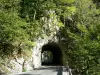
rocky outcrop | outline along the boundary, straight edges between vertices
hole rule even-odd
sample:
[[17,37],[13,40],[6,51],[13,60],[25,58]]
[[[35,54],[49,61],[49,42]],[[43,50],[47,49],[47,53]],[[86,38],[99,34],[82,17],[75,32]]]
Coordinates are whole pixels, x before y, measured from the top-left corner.
[[50,11],[48,12],[47,10],[47,16],[48,14],[49,18],[45,17],[43,17],[42,16],[41,21],[43,21],[43,29],[41,35],[40,37],[39,35],[39,37],[35,39],[36,46],[33,47],[32,52],[33,50],[32,57],[27,60],[26,60],[23,58],[17,58],[10,60],[2,65],[2,66],[4,69],[2,69],[0,68],[1,71],[4,71],[5,68],[7,71],[4,72],[11,73],[20,73],[18,72],[33,70],[33,68],[39,68],[41,65],[41,55],[42,47],[46,44],[52,42],[57,42],[58,40],[56,35],[59,29],[59,25],[58,27],[59,23],[59,20],[58,22],[57,16],[56,16],[54,11]]
[[43,29],[42,36],[37,39],[36,40],[36,44],[37,44],[33,49],[33,62],[34,68],[39,68],[41,65],[41,55],[42,47],[47,44],[51,42],[58,42],[58,40],[56,34],[57,34],[59,30],[59,25],[58,27],[59,23],[59,20],[58,22],[57,16],[56,16],[54,11],[49,11],[48,14],[50,18],[44,17],[42,18],[43,24],[44,22]]
[[28,71],[33,70],[32,61],[32,59],[26,60],[23,58],[16,58],[14,59],[5,61],[7,62],[2,61],[5,63],[1,63],[0,68],[1,73],[18,73],[24,71]]

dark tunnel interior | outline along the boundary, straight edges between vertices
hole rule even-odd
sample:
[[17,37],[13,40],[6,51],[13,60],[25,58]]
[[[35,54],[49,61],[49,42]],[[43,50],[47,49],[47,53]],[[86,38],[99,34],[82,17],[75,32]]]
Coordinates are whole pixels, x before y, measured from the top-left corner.
[[[42,65],[52,65],[56,66],[57,65],[62,65],[62,52],[58,44],[56,43],[49,43],[45,45],[42,47],[42,53],[45,51],[50,51],[53,55],[53,61],[50,63],[43,63],[42,61]],[[42,58],[42,57],[41,56],[41,58]]]

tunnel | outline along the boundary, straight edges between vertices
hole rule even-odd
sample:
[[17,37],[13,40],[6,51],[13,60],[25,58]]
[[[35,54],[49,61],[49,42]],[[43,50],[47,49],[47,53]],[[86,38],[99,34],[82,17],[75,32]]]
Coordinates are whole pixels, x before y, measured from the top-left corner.
[[[42,61],[42,65],[52,65],[52,66],[58,66],[58,65],[61,66],[62,65],[62,52],[58,44],[53,42],[51,43],[46,44],[42,47],[42,55],[41,55],[41,60],[43,60],[43,58],[42,55],[44,55],[45,54],[46,55],[47,52],[49,52],[49,54],[51,54],[51,56],[49,55],[52,58],[48,58],[50,60],[49,62],[44,62]],[[45,53],[43,54],[43,53]],[[51,60],[50,60],[51,59]]]

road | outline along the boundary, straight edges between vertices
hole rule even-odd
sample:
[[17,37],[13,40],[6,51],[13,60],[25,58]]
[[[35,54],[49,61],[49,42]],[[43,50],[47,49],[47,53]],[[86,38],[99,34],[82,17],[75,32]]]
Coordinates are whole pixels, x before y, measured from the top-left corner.
[[[65,67],[61,66],[43,66],[40,68],[29,72],[25,72],[17,74],[12,74],[13,75],[70,75],[68,71],[67,73],[67,69]],[[10,74],[10,75],[11,75],[11,74]]]

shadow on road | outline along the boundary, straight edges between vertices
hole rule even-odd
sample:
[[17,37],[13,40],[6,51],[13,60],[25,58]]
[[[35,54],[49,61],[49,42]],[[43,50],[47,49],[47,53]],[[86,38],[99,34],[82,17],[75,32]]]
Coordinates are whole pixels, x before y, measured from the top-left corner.
[[63,67],[59,67],[58,70],[58,71],[57,75],[63,75]]
[[50,67],[42,67],[38,69],[35,70],[57,70],[57,67],[53,66],[55,67],[52,66],[48,66]]
[[[64,73],[63,72],[65,72],[68,73],[66,72],[66,68],[62,66],[54,66],[54,67],[53,66],[49,66],[49,67],[42,67],[38,69],[35,69],[35,70],[26,74],[24,72],[23,74],[15,74],[15,75],[63,75]],[[32,73],[35,73],[35,74]],[[40,70],[40,71],[39,71]],[[43,70],[43,71],[42,70]],[[39,72],[39,73],[38,72]],[[38,74],[37,74],[38,73]]]

